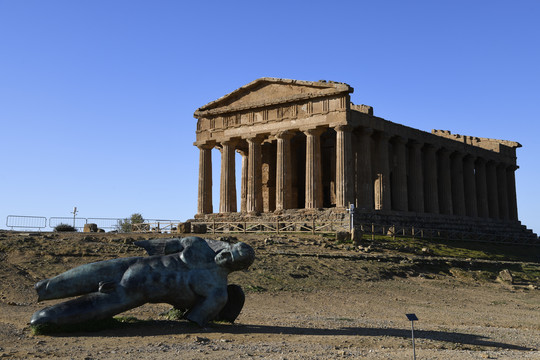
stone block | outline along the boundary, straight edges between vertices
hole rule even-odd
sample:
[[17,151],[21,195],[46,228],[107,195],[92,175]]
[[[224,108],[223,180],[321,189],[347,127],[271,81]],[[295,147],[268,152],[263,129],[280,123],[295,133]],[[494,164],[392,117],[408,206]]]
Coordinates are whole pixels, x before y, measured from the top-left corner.
[[192,224],[188,221],[189,222],[179,223],[178,222],[177,228],[177,232],[180,233],[190,233],[191,231]]
[[336,240],[339,242],[343,242],[348,241],[351,239],[351,235],[349,232],[343,231],[338,231],[336,234]]
[[207,232],[207,228],[206,224],[197,223],[193,223],[192,225],[191,223],[191,232],[194,233],[199,234],[203,234]]
[[356,247],[360,246],[363,235],[363,233],[360,229],[354,228],[351,232],[351,239],[353,243],[354,246]]
[[97,224],[93,223],[88,223],[84,225],[83,232],[98,232],[98,229]]

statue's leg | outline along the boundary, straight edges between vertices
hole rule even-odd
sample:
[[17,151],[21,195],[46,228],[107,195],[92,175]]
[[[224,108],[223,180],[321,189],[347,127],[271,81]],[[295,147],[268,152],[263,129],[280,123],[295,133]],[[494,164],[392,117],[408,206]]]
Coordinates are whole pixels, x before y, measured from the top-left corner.
[[97,262],[83,265],[72,269],[50,279],[40,281],[34,286],[38,295],[38,301],[48,300],[76,296],[99,291],[100,283],[119,283],[124,273],[130,265],[134,263],[141,258],[133,257],[131,258],[124,258]]
[[45,308],[34,313],[31,319],[31,325],[50,324],[62,325],[79,323],[91,320],[98,320],[107,318],[127,310],[134,308],[145,303],[138,298],[126,296],[122,288],[117,288],[116,290],[108,293],[95,292],[78,298],[61,303]]
[[227,286],[228,299],[226,304],[214,320],[219,321],[224,321],[228,322],[233,323],[240,313],[243,307],[245,301],[245,297],[244,293],[242,289],[239,285],[231,284]]

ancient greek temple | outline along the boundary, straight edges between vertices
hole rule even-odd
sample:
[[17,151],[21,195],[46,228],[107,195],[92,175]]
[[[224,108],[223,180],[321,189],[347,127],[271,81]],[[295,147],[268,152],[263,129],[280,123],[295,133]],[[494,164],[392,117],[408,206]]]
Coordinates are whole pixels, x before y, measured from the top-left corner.
[[[359,212],[399,214],[412,214],[416,217],[439,215],[518,222],[515,178],[517,142],[453,134],[444,130],[434,130],[430,133],[392,122],[375,116],[371,106],[353,104],[349,99],[354,88],[344,83],[321,81],[316,82],[269,78],[260,78],[196,110],[197,125],[195,146],[200,150],[199,164],[198,217],[214,213],[277,214],[293,209],[310,210],[333,208],[344,211],[353,203]],[[220,209],[214,209],[212,203],[212,152],[215,148],[221,152]],[[241,179],[236,179],[235,152],[242,156]],[[240,204],[237,204],[237,181],[241,189]]]

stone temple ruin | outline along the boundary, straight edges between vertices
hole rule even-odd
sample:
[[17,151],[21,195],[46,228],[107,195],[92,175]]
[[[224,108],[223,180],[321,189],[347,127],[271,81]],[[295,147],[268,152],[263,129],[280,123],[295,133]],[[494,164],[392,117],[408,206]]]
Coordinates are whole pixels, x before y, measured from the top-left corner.
[[[197,119],[196,145],[200,151],[197,219],[221,218],[245,216],[305,216],[309,213],[321,217],[339,214],[345,217],[350,203],[355,205],[355,222],[367,220],[391,224],[420,224],[424,226],[491,231],[507,231],[537,237],[519,223],[515,180],[517,142],[453,134],[449,131],[435,130],[429,133],[402,125],[374,116],[373,107],[353,104],[349,99],[354,88],[344,83],[321,81],[316,82],[269,78],[261,78],[197,109],[193,116]],[[214,209],[212,203],[212,167],[211,152],[215,147],[221,152],[220,209]],[[235,167],[235,151],[242,156],[240,208],[237,203]]]

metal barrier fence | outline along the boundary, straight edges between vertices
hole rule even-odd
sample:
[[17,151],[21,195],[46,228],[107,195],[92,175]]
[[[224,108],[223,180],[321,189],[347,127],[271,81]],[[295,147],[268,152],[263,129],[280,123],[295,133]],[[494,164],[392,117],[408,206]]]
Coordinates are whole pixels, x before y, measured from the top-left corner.
[[[48,227],[52,229],[61,224],[65,224],[73,226],[78,230],[82,230],[85,224],[96,223],[98,228],[106,230],[119,230],[123,221],[130,220],[123,218],[91,218],[55,217],[48,218],[40,216],[32,216],[8,215],[6,221],[6,227],[13,229],[15,228],[24,229],[36,229],[40,231]],[[176,224],[180,222],[180,220],[178,220],[144,219],[146,223],[157,224],[157,223],[168,224]],[[162,231],[169,231],[172,226],[162,226]]]
[[161,221],[146,221],[143,223],[131,224],[131,231],[134,232],[165,232],[169,233],[175,231],[179,222],[180,221],[159,220]]
[[83,229],[85,224],[87,223],[87,219],[83,218],[64,217],[52,217],[50,218],[49,219],[49,226],[50,228],[54,228],[60,224],[64,224],[71,225],[78,229]]
[[284,221],[280,220],[272,221],[249,221],[227,222],[214,221],[202,222],[196,222],[193,224],[205,224],[207,228],[207,233],[245,233],[266,232],[287,233],[306,232],[314,234],[317,233],[335,233],[341,231],[349,231],[349,221],[328,221],[320,220],[316,221],[312,219],[305,221]]
[[[377,235],[405,238],[420,238],[508,244],[524,244],[540,246],[540,238],[534,236],[520,236],[516,234],[506,234],[502,232],[490,233],[433,229],[411,226],[382,225],[375,223],[354,224],[356,228],[361,230],[365,236],[371,236],[372,240]],[[227,222],[211,221],[203,222],[197,221],[192,224],[205,224],[208,233],[252,233],[256,232],[295,233],[334,233],[340,231],[349,231],[349,221],[316,221],[312,219],[303,222],[285,221],[278,220],[272,221],[251,221]],[[6,220],[6,226],[12,228],[36,229],[40,230],[47,227],[47,218],[40,216],[27,216],[9,215]],[[133,224],[132,232],[171,232],[180,221],[176,220],[146,219],[144,224]],[[122,222],[127,219],[115,218],[75,218],[75,227],[82,230],[86,223],[96,223],[100,229],[116,230],[120,228]],[[62,223],[72,225],[74,221],[73,217],[51,217],[48,222],[50,229]]]
[[26,216],[8,215],[6,219],[6,226],[12,228],[30,228],[41,229],[47,227],[47,218],[39,216]]

